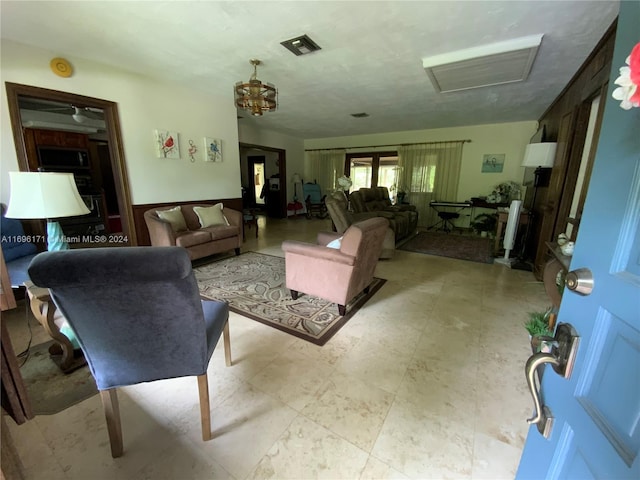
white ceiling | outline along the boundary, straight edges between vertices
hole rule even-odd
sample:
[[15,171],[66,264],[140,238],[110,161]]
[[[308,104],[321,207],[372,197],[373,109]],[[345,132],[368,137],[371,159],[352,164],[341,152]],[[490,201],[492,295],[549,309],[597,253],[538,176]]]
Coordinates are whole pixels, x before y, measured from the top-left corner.
[[[241,121],[302,138],[312,138],[495,123],[538,119],[575,73],[618,14],[619,1],[361,1],[225,2],[203,1],[166,2],[128,1],[33,2],[1,1],[1,37],[50,50],[64,57],[80,57],[178,83],[206,92],[229,94],[235,82],[248,80],[252,70],[248,59],[257,58],[265,63],[258,71],[258,79],[275,84],[279,92],[278,110],[256,119],[240,111]],[[449,93],[436,93],[422,65],[422,58],[534,34],[545,34],[529,78],[523,82]],[[302,34],[307,34],[323,49],[305,56],[295,56],[279,43]],[[352,118],[350,113],[368,112],[369,118]]]

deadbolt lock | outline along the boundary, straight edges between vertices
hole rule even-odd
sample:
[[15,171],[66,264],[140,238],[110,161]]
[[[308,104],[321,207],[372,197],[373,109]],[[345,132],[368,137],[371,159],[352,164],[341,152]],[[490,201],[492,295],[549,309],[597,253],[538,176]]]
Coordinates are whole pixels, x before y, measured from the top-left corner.
[[592,292],[594,284],[593,273],[587,268],[580,268],[575,270],[568,272],[565,279],[565,284],[568,289],[582,295],[588,295]]

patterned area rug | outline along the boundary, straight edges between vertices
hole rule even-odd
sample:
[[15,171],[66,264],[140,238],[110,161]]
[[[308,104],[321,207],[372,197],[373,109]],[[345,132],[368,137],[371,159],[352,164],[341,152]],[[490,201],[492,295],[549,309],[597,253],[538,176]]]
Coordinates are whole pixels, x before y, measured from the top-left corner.
[[459,259],[483,263],[493,263],[491,244],[492,240],[488,238],[461,235],[450,233],[450,234],[439,232],[421,232],[401,247],[400,250],[422,253]]
[[67,374],[63,373],[49,355],[48,349],[54,342],[50,341],[45,343],[32,346],[29,350],[29,357],[20,369],[32,406],[35,415],[48,415],[60,412],[98,393],[95,381],[90,372],[89,367],[85,365]]
[[248,252],[241,255],[228,258],[206,265],[194,268],[202,297],[211,299],[227,301],[232,311],[288,333],[318,345],[324,345],[348,320],[386,281],[375,277],[368,294],[362,293],[347,305],[347,312],[345,316],[339,316],[336,304],[302,293],[297,300],[292,300],[289,290],[285,287],[285,258],[252,252]]

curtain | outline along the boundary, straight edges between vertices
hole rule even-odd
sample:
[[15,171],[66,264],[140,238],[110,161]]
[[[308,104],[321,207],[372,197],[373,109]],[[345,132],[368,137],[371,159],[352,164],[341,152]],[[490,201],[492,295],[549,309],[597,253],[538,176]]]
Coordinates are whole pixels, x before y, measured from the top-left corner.
[[457,193],[460,174],[463,140],[453,142],[440,142],[400,146],[398,150],[398,165],[400,169],[397,188],[406,191],[406,200],[417,208],[419,214],[418,227],[428,227],[437,222],[437,214],[430,206],[430,201],[457,201]]
[[336,180],[344,174],[346,155],[345,149],[328,150],[310,151],[306,152],[303,181],[306,183],[313,183],[314,181],[320,185],[322,194],[328,194],[340,188]]

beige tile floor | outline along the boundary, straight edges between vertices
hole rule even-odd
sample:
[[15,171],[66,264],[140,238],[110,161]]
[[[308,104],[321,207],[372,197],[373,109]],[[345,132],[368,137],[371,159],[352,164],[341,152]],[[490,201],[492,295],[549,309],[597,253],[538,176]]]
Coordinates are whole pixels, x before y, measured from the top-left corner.
[[[232,313],[230,319],[234,365],[226,369],[221,347],[215,351],[209,368],[214,440],[201,441],[196,378],[172,379],[120,389],[125,456],[112,460],[99,395],[53,416],[40,416],[18,427],[8,416],[5,420],[20,456],[27,479],[277,479],[449,479],[513,479],[527,431],[526,419],[533,408],[522,370],[530,350],[523,324],[529,311],[544,309],[548,303],[542,286],[531,273],[490,265],[399,251],[393,259],[379,262],[376,274],[388,283],[322,348]],[[243,249],[282,256],[280,245],[283,239],[313,240],[316,231],[330,228],[327,219],[261,220],[258,240],[250,231]],[[26,347],[27,333],[23,315],[12,315],[9,324],[16,352]],[[34,344],[47,339],[37,326]]]

